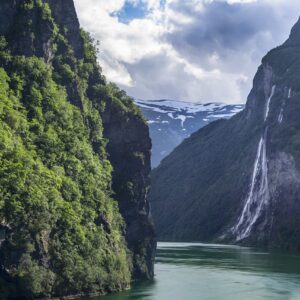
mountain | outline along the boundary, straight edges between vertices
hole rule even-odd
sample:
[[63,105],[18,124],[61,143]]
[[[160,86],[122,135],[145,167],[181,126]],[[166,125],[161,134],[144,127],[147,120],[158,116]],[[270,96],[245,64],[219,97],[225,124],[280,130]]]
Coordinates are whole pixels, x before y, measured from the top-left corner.
[[211,122],[221,118],[229,118],[243,109],[245,105],[229,105],[218,103],[208,103],[204,104],[187,102],[170,100],[135,100],[135,103],[140,107],[148,121],[153,146],[152,149],[152,167],[157,167],[163,158],[170,154],[172,150],[193,133]]
[[113,84],[107,83],[97,63],[96,51],[89,34],[80,29],[73,0],[1,0],[0,5],[0,256],[0,299],[29,299],[102,294],[127,288],[132,280],[153,278],[153,266],[156,243],[147,195],[149,184],[151,144],[149,129],[141,112],[127,95]]
[[152,187],[150,197],[153,213],[160,239],[182,241],[213,241],[279,248],[294,250],[300,250],[300,123],[300,19],[293,28],[287,41],[282,45],[272,50],[263,58],[253,82],[253,87],[250,93],[244,110],[228,120],[218,120],[199,130],[177,147],[152,174]]

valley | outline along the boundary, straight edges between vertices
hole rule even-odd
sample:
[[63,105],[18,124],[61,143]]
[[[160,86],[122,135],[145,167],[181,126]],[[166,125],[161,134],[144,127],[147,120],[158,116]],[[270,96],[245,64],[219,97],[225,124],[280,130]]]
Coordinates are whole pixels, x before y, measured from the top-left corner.
[[140,108],[148,121],[148,125],[150,130],[150,136],[152,140],[152,168],[157,167],[161,161],[173,151],[182,141],[201,128],[218,119],[227,119],[241,111],[244,107],[244,105],[232,105],[217,103],[196,103],[171,100],[135,100],[135,102]]
[[[284,43],[281,39],[295,14],[297,4],[286,1],[161,1],[1,0],[0,5],[0,300],[67,299],[116,300],[159,300],[180,299],[297,300],[300,293],[300,17]],[[243,99],[253,75],[253,66],[259,65],[245,105]]]

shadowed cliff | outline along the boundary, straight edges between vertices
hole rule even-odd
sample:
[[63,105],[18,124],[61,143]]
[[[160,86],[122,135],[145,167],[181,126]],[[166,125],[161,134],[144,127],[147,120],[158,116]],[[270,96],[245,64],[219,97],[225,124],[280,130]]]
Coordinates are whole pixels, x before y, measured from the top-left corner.
[[299,98],[300,84],[300,20],[292,29],[289,39],[282,45],[269,52],[263,59],[254,79],[253,86],[248,98],[245,110],[229,120],[217,121],[200,130],[187,139],[170,154],[152,174],[152,189],[150,197],[153,209],[153,213],[160,239],[168,240],[201,241],[216,241],[300,250],[300,241],[299,237],[300,223],[299,211],[300,207],[300,166],[299,144],[300,124],[299,120],[300,106]]

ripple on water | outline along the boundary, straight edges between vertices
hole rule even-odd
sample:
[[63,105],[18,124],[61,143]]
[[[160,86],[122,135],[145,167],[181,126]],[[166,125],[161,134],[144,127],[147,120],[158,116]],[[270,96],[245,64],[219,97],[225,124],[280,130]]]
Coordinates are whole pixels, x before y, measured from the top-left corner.
[[198,243],[159,243],[156,261],[155,280],[150,282],[137,285],[130,291],[118,294],[97,298],[97,300],[264,300],[268,299],[275,300],[300,300],[300,255],[294,255],[282,253],[270,253],[254,249],[236,246]]

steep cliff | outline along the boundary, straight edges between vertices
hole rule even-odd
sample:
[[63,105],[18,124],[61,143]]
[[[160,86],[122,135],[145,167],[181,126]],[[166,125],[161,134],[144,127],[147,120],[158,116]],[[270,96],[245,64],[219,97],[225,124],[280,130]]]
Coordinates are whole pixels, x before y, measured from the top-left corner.
[[73,0],[2,0],[0,5],[0,158],[0,292],[6,297],[17,297],[30,298],[102,293],[127,287],[132,279],[152,278],[155,247],[154,233],[147,197],[149,183],[151,142],[148,128],[139,110],[128,96],[114,85],[107,83],[96,60],[96,51],[89,35],[80,29]]
[[300,124],[299,120],[300,106],[299,98],[300,80],[300,20],[294,27],[288,40],[281,46],[271,51],[264,57],[253,82],[253,88],[249,95],[245,110],[229,120],[217,121],[200,130],[185,141],[153,171],[151,199],[154,217],[161,239],[213,241],[225,241],[253,245],[277,247],[289,249],[300,250],[300,217],[299,213],[300,205],[300,154],[299,149]]
[[[150,185],[150,176],[151,166],[150,162],[151,154],[151,141],[149,135],[149,130],[145,121],[141,121],[140,115],[129,114],[127,110],[122,110],[112,102],[108,101],[103,113],[104,135],[108,140],[107,150],[109,154],[109,158],[114,168],[113,177],[113,189],[115,193],[115,197],[119,204],[120,211],[127,225],[125,237],[129,247],[133,253],[134,277],[142,279],[145,278],[152,278],[154,274],[153,266],[155,255],[156,244],[154,228],[150,211],[148,197],[148,193]],[[122,100],[122,94],[118,97]]]

